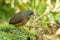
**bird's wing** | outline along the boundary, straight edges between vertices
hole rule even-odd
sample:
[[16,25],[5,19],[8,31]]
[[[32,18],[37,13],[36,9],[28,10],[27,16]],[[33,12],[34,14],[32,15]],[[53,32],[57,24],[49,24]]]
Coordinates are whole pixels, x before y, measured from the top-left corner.
[[15,15],[11,18],[10,23],[11,24],[15,24],[19,23],[23,21],[23,14],[18,13],[18,14]]

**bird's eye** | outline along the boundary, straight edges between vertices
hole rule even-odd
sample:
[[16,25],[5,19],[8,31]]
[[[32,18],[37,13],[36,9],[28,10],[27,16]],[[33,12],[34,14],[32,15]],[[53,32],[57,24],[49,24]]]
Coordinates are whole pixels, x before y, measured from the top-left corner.
[[33,12],[29,14],[31,15],[35,14],[33,13]]
[[30,13],[31,16],[33,13]]

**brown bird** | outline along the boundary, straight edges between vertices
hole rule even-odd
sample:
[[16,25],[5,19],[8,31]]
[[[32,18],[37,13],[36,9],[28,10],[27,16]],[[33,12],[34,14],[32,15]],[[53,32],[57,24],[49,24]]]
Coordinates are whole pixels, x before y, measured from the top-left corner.
[[31,10],[27,10],[29,11],[21,12],[20,12],[16,14],[10,19],[9,24],[12,24],[16,26],[16,27],[25,25],[29,20],[32,15],[34,15],[34,12]]

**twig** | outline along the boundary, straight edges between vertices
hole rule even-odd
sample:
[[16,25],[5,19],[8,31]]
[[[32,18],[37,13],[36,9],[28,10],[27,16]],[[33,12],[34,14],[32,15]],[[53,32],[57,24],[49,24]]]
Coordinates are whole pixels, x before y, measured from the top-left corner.
[[32,22],[32,25],[41,18],[45,16],[47,15],[45,14],[49,14],[52,8],[47,7],[46,11],[40,16]]

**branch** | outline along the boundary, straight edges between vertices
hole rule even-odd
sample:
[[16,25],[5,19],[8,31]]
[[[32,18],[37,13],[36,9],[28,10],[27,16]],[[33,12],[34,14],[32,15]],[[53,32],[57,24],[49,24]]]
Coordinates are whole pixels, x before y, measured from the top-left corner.
[[37,21],[41,18],[45,16],[50,13],[50,12],[52,8],[47,7],[47,8],[44,13],[32,22],[32,25],[34,25],[36,21]]

